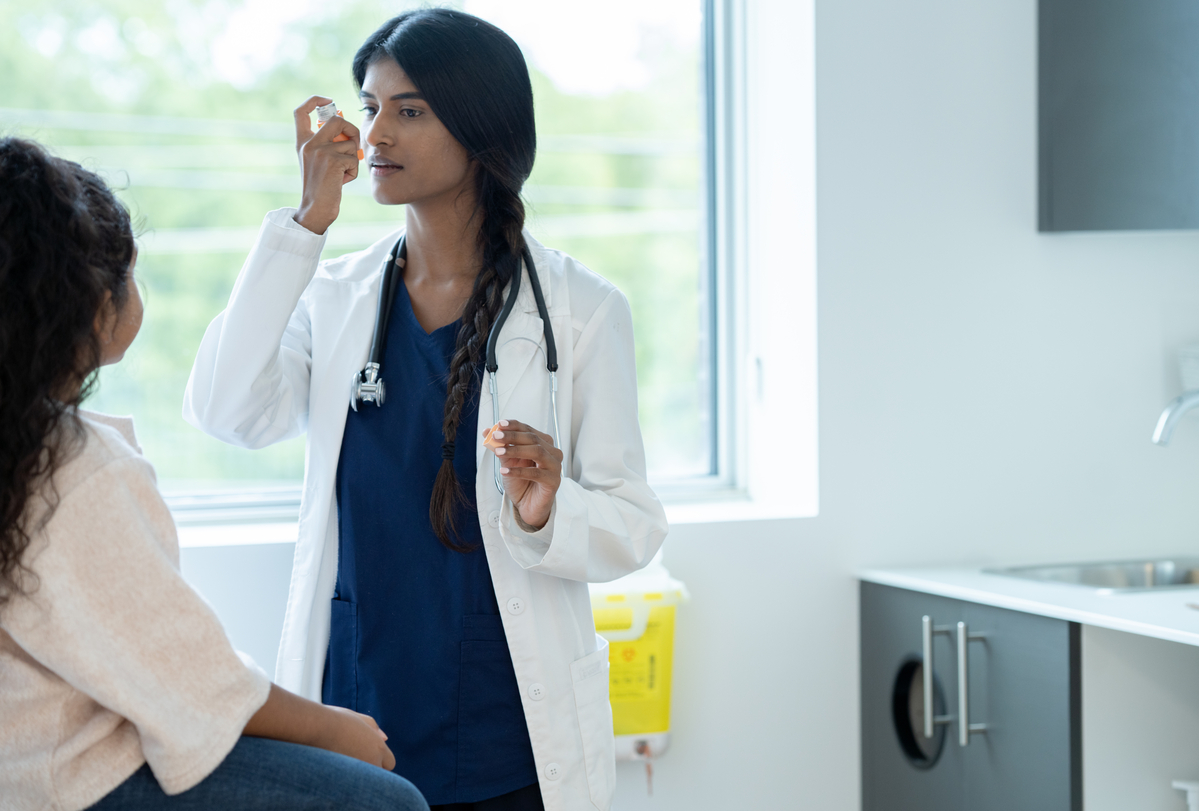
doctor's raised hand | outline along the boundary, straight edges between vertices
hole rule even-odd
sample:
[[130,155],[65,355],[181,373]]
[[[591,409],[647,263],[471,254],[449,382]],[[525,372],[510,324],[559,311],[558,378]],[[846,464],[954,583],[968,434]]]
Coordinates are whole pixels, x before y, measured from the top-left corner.
[[562,482],[563,452],[554,446],[552,437],[516,420],[503,420],[484,432],[484,445],[493,451],[500,460],[505,492],[516,508],[517,521],[525,531],[535,531],[544,527],[548,521],[555,496]]
[[[316,234],[323,234],[339,213],[343,185],[355,179],[358,175],[360,134],[358,128],[337,115],[314,132],[311,123],[311,115],[317,107],[332,104],[332,99],[320,96],[312,96],[295,109],[296,147],[301,167],[303,188],[301,203],[294,218],[297,223]],[[347,137],[342,140],[336,140],[341,134]]]

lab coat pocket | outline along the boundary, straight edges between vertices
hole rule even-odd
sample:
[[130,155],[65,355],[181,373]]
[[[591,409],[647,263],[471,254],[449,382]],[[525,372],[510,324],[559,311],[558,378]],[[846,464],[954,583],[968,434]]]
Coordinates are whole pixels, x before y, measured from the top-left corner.
[[600,649],[570,664],[579,727],[581,734],[589,790],[592,803],[599,809],[609,809],[615,782],[615,749],[613,723],[609,698],[609,651],[607,641],[599,636]]
[[326,674],[327,681],[322,690],[322,699],[326,704],[348,708],[357,711],[357,672],[358,640],[357,603],[336,599],[331,599],[331,615],[330,636]]

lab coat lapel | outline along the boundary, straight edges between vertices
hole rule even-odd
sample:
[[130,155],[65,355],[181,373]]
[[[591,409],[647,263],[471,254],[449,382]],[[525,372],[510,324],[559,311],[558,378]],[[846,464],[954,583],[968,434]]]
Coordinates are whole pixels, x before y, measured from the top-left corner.
[[[301,502],[300,531],[297,542],[291,600],[298,599],[304,608],[294,617],[289,607],[290,629],[285,622],[284,639],[291,646],[282,652],[278,671],[291,687],[310,699],[319,700],[325,647],[328,641],[330,604],[337,568],[335,484],[338,459],[348,412],[351,376],[365,364],[377,305],[378,279],[352,283],[316,279],[310,294],[320,296],[325,306],[315,309],[311,325],[313,350],[308,424],[310,428],[306,462],[305,492]],[[300,598],[295,596],[298,587],[304,589]]]
[[[376,316],[380,273],[368,282],[329,284],[330,289],[321,294],[347,298],[341,307],[323,307],[322,312],[338,314],[336,322],[313,324],[314,347],[327,347],[327,355],[322,359],[314,358],[312,391],[321,393],[311,404],[311,423],[325,427],[329,456],[335,466],[348,413],[352,377],[365,366]],[[316,340],[317,333],[324,330],[329,332],[323,340]],[[376,408],[373,404],[365,407]]]
[[[522,262],[522,283],[513,309],[502,328],[496,348],[498,411],[501,419],[510,416],[506,411],[510,406],[512,397],[531,362],[542,353],[543,332],[542,321],[538,314],[528,274]],[[480,438],[477,444],[477,461],[481,464],[484,454],[480,433],[492,424],[492,404],[488,382],[485,376],[480,394],[479,424],[477,434]]]
[[[497,377],[500,417],[505,418],[505,409],[510,407],[510,399],[530,363],[537,357],[544,358],[544,325],[538,311],[530,276],[532,269],[522,260],[521,267],[521,285],[515,306],[501,332],[496,351],[496,358],[499,369]],[[549,276],[544,268],[536,268],[547,310],[552,303]]]

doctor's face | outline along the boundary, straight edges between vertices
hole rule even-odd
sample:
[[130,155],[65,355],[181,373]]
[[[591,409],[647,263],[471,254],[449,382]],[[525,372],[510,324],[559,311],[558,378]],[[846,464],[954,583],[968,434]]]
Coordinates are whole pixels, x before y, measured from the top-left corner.
[[472,165],[465,148],[450,134],[398,63],[385,57],[367,67],[360,95],[363,106],[362,134],[365,145],[365,160],[370,173],[373,197],[383,205],[414,204],[455,197],[462,191],[472,191]]

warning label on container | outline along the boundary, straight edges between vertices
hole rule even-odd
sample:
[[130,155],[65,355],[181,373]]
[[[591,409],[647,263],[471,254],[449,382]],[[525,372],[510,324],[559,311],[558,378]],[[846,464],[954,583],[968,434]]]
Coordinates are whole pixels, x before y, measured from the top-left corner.
[[610,642],[610,695],[615,733],[619,735],[661,732],[669,730],[671,666],[674,630],[674,606],[662,606],[652,609],[644,635],[635,640]]

